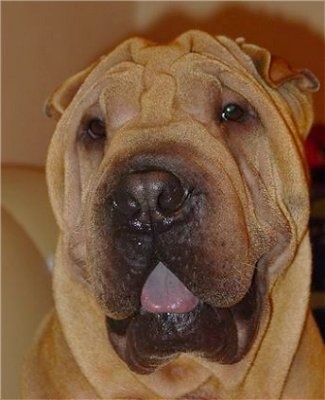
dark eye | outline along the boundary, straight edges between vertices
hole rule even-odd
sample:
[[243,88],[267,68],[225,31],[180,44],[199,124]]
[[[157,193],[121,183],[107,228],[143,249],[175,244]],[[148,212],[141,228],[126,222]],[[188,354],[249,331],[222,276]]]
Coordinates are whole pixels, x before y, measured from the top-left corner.
[[86,130],[88,135],[94,140],[100,139],[106,136],[106,131],[104,122],[101,119],[97,118],[93,118],[88,122]]
[[222,109],[221,118],[222,121],[228,121],[239,122],[243,120],[246,114],[244,110],[238,105],[234,103],[229,103]]

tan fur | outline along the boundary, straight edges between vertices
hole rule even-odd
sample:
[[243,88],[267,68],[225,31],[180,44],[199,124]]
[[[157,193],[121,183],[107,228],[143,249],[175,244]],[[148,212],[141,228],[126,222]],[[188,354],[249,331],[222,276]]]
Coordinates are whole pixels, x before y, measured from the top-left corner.
[[[308,178],[304,161],[302,141],[312,122],[312,111],[309,91],[316,90],[317,82],[309,71],[292,69],[282,60],[273,57],[264,49],[222,37],[214,38],[201,32],[192,31],[183,35],[168,46],[154,46],[140,39],[129,40],[63,86],[47,104],[47,113],[61,117],[50,148],[47,169],[51,200],[61,232],[53,279],[55,309],[44,321],[25,363],[23,377],[23,398],[184,399],[274,399],[287,398],[321,399],[324,395],[324,360],[323,343],[309,311],[309,296],[311,269],[310,248],[308,232]],[[257,178],[250,175],[249,164],[257,165],[268,192],[252,188],[253,196],[265,196],[275,207],[256,210],[261,220],[267,215],[270,226],[259,226],[273,236],[272,223],[284,226],[284,219],[293,233],[289,245],[268,261],[268,298],[264,306],[258,334],[248,354],[240,362],[230,365],[222,365],[185,353],[148,376],[132,373],[115,353],[108,340],[103,312],[89,286],[89,275],[71,259],[71,247],[76,259],[84,260],[86,252],[84,224],[88,220],[87,207],[96,181],[103,178],[116,162],[144,148],[161,148],[172,141],[185,150],[200,153],[201,167],[211,176],[211,182],[217,182],[219,176],[215,166],[221,164],[229,171],[247,212],[254,215],[254,205],[247,201],[241,175],[232,160],[226,157],[225,144],[206,134],[214,130],[211,118],[214,79],[208,74],[194,72],[192,62],[200,63],[210,74],[212,65],[217,65],[224,84],[234,92],[239,91],[250,101],[255,101],[261,109],[264,126],[259,129],[261,151],[252,154],[249,146],[236,137],[233,142],[246,158],[241,172],[248,180]],[[99,110],[110,114],[109,125],[112,133],[108,152],[90,157],[86,149],[76,146],[74,132],[84,111],[95,103],[99,95]],[[267,133],[273,138],[264,139]],[[183,56],[192,51],[190,57]],[[202,107],[196,105],[200,100]]]

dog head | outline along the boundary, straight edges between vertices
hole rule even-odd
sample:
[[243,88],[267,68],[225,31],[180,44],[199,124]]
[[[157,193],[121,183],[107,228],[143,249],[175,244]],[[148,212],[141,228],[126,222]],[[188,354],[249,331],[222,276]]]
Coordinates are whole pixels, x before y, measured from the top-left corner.
[[234,41],[224,37],[215,38],[201,32],[193,31],[184,34],[168,45],[156,45],[141,39],[131,39],[65,83],[47,103],[46,112],[60,119],[50,147],[47,169],[51,199],[62,234],[67,263],[96,298],[106,319],[109,338],[120,357],[137,373],[149,373],[183,352],[190,352],[217,362],[230,364],[241,360],[252,345],[274,282],[289,265],[307,228],[308,216],[308,181],[301,143],[311,124],[312,114],[309,92],[317,89],[318,82],[309,71],[292,69],[281,59],[273,57],[265,50],[240,40]]

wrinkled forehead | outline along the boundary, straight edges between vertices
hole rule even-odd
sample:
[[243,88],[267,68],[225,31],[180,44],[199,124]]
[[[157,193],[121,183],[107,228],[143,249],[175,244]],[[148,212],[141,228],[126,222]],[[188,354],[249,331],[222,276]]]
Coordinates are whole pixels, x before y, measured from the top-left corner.
[[[84,105],[90,106],[94,102],[99,100],[101,109],[119,120],[111,121],[112,125],[120,125],[141,109],[142,122],[166,123],[178,111],[175,101],[176,94],[185,106],[189,97],[192,103],[198,98],[213,97],[219,90],[221,76],[224,84],[236,82],[241,87],[240,79],[247,79],[247,70],[252,66],[248,58],[233,41],[224,37],[215,38],[202,32],[188,32],[167,45],[158,45],[139,38],[133,38],[123,43],[109,54],[103,57],[87,79],[79,95],[84,97]],[[250,80],[255,72],[250,70]],[[234,75],[238,75],[237,79],[233,79]]]
[[102,61],[94,71],[93,74],[97,76],[104,73],[108,73],[123,69],[132,64],[143,67],[144,73],[144,82],[145,86],[149,86],[157,75],[164,73],[171,74],[179,67],[185,63],[190,63],[193,70],[194,65],[193,61],[200,62],[211,60],[225,67],[236,68],[243,71],[248,68],[253,72],[252,64],[246,54],[244,54],[235,42],[225,37],[213,37],[203,32],[191,31],[180,36],[172,42],[162,45],[157,45],[144,39],[138,38],[133,38],[125,42],[119,46],[112,52],[106,56],[102,57]]

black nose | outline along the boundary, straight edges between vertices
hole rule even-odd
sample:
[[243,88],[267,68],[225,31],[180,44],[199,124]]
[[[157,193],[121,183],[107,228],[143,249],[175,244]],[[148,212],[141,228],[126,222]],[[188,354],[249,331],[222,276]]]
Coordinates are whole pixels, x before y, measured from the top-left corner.
[[151,171],[143,171],[131,173],[123,177],[117,187],[114,194],[114,204],[117,211],[136,227],[136,223],[147,226],[161,222],[172,222],[176,219],[182,218],[183,212],[189,196],[189,189],[173,174],[167,171],[157,170]]

